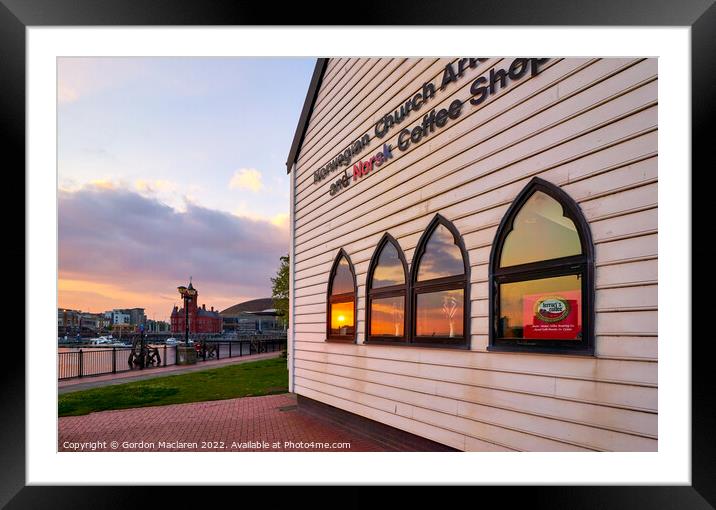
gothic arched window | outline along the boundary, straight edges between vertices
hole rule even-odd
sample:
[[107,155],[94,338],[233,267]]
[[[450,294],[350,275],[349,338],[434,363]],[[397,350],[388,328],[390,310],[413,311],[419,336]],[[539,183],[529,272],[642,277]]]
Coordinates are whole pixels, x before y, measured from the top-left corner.
[[412,342],[418,344],[440,344],[469,346],[469,268],[468,257],[462,239],[454,225],[438,213],[429,224],[417,245],[411,268],[411,332]]
[[577,203],[557,186],[535,177],[516,197],[497,230],[490,261],[490,350],[530,350],[593,353],[593,246],[589,227]]
[[356,327],[356,284],[353,266],[347,254],[342,248],[337,255],[330,274],[327,301],[327,338],[331,340],[350,341],[355,341]]
[[378,244],[368,269],[367,280],[366,335],[369,341],[405,342],[407,338],[406,332],[407,292],[408,281],[407,266],[403,253],[398,243],[390,234],[386,233]]

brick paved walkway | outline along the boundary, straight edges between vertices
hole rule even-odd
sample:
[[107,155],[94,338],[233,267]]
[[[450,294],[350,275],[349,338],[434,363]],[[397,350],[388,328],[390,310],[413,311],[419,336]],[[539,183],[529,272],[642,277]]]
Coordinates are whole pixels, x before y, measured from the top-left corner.
[[96,376],[90,376],[58,381],[58,394],[111,385],[119,384],[165,376],[200,371],[230,365],[278,357],[281,356],[281,352],[271,352],[265,353],[217,360],[201,361],[194,365],[173,365],[165,367],[154,367],[150,368]]
[[[95,443],[96,451],[388,451],[389,447],[298,410],[294,394],[282,394],[259,397],[248,397],[217,401],[99,412],[83,416],[59,418],[59,451],[79,451],[79,443]],[[329,448],[311,447],[310,442],[331,443]],[[112,448],[112,440],[119,444],[116,450]],[[218,442],[209,446],[202,442]],[[172,442],[188,443],[181,446]],[[348,446],[335,443],[350,443]],[[84,452],[93,447],[86,446]],[[301,442],[307,447],[299,446]]]

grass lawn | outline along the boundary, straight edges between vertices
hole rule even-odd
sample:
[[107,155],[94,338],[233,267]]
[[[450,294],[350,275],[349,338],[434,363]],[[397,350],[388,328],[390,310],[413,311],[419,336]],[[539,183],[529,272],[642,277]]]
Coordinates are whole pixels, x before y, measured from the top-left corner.
[[286,359],[281,357],[233,365],[180,375],[176,375],[74,392],[59,395],[58,411],[59,417],[82,415],[97,411],[111,410],[216,400],[283,393],[288,392],[288,375]]

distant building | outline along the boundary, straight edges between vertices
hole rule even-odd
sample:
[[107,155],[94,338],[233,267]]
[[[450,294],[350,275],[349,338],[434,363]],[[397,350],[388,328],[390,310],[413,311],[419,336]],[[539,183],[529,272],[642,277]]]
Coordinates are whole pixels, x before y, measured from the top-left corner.
[[75,336],[78,334],[85,336],[104,333],[109,327],[111,322],[104,313],[99,313],[83,312],[78,310],[58,308],[57,322],[58,330],[58,336]]
[[128,327],[131,323],[131,316],[126,310],[122,309],[116,309],[112,311],[112,326],[122,326],[127,325]]
[[146,324],[147,320],[144,308],[132,308],[130,309],[114,309],[110,311],[106,311],[102,315],[109,319],[110,325],[113,330],[136,331],[141,324]]
[[273,300],[270,298],[260,298],[237,304],[222,311],[221,315],[223,319],[223,327],[225,332],[250,334],[276,332],[281,332],[285,331],[283,323],[273,305]]
[[[194,296],[189,299],[187,308],[189,319],[189,333],[214,334],[222,333],[222,318],[218,311],[214,310],[213,305],[208,311],[205,304],[198,308],[198,291]],[[171,315],[171,332],[178,334],[184,333],[186,328],[185,323],[186,313],[183,307],[181,308],[174,306]],[[195,290],[191,282],[188,288]]]
[[129,314],[130,318],[130,325],[138,325],[146,323],[147,319],[144,308],[131,308],[124,311]]
[[148,333],[161,333],[170,331],[171,326],[168,322],[149,319],[146,322],[146,327],[145,331]]

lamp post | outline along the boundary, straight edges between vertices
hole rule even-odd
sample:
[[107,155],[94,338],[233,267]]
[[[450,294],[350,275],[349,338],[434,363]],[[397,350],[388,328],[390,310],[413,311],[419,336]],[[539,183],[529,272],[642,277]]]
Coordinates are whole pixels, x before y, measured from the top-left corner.
[[192,364],[196,362],[196,355],[194,349],[189,350],[189,317],[188,306],[190,301],[197,295],[197,291],[193,287],[191,281],[188,287],[180,286],[177,289],[183,299],[185,314],[185,340],[183,348],[177,350],[181,352],[182,364]]
[[190,281],[189,287],[179,286],[178,290],[184,301],[185,319],[185,344],[188,345],[189,337],[189,320],[188,305],[191,299],[192,299],[197,295],[197,291],[193,287]]
[[185,312],[185,342],[188,346],[188,332],[189,334],[188,325],[188,317],[187,294],[187,288],[183,286],[179,286],[177,289],[180,294],[181,298],[183,299],[183,303]]

